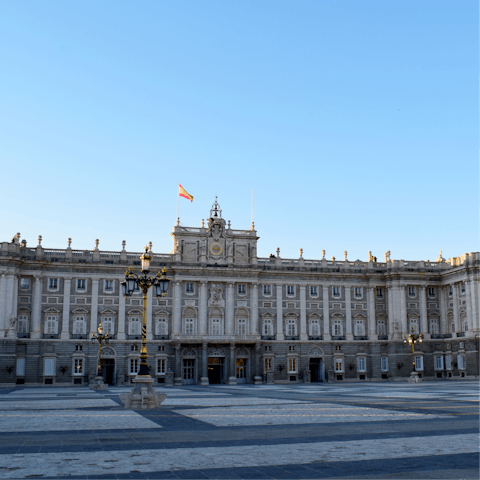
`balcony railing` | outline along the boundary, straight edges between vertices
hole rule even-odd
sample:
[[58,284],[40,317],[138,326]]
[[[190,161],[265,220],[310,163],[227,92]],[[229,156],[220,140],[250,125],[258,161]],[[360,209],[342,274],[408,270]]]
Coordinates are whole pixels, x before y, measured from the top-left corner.
[[367,336],[363,335],[361,336],[355,336],[353,337],[355,341],[356,340],[367,340]]
[[322,340],[323,338],[323,336],[308,336],[308,339],[311,340]]
[[261,340],[274,340],[276,339],[275,335],[262,335],[261,338]]
[[287,335],[283,338],[285,338],[285,340],[299,340],[299,336],[297,335]]
[[169,335],[154,335],[154,340],[169,340]]
[[388,335],[378,335],[378,340],[388,340]]
[[332,335],[332,340],[345,340],[345,335]]
[[42,337],[44,339],[57,339],[59,338],[59,334],[43,334]]

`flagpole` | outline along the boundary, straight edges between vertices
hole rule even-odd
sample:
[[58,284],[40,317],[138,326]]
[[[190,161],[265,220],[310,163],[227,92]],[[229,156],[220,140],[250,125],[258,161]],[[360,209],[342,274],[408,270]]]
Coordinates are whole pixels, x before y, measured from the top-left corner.
[[180,224],[179,219],[179,195],[180,197],[178,190],[177,193],[177,220],[176,225],[179,225]]

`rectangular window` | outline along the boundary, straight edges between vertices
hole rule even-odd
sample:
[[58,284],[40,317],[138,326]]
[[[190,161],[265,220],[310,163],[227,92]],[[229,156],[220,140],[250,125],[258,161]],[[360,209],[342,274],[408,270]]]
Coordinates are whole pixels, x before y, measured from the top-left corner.
[[408,293],[410,297],[414,297],[416,296],[415,287],[408,287]]
[[76,316],[74,317],[73,328],[73,333],[76,334],[85,334],[85,317],[83,316]]
[[244,284],[238,284],[238,294],[241,295],[245,295],[246,293],[246,285]]
[[194,284],[192,283],[186,283],[185,285],[186,293],[189,294],[193,294],[194,292]]
[[341,320],[335,320],[333,321],[332,330],[332,335],[336,336],[340,336],[343,335],[343,326]]
[[237,321],[237,335],[247,335],[247,320],[244,318],[239,318]]
[[113,280],[105,280],[104,283],[104,291],[107,292],[113,292],[114,290],[114,285]]
[[294,319],[289,319],[287,322],[287,335],[292,336],[296,336],[296,320]]
[[384,372],[388,372],[388,357],[382,357],[381,360],[381,371]]
[[295,294],[295,286],[289,285],[287,287],[287,296],[294,296]]
[[419,325],[418,318],[414,317],[416,318],[410,318],[409,320],[410,328],[408,333],[412,333],[417,334],[419,333]]
[[185,321],[185,334],[188,335],[194,335],[194,319],[192,318],[186,318]]
[[310,289],[310,296],[313,297],[317,297],[318,295],[318,287],[316,286],[311,286]]
[[461,285],[461,292],[463,295],[466,291],[466,286],[465,282],[462,282]]
[[376,296],[379,298],[383,298],[383,288],[376,288]]
[[288,360],[289,369],[288,373],[297,373],[297,365],[296,358],[294,357],[290,357]]
[[271,296],[271,285],[263,285],[263,295],[266,296]]
[[25,277],[22,277],[20,281],[20,289],[29,289],[30,287],[30,279]]
[[129,366],[130,368],[130,372],[129,370],[130,375],[137,375],[138,373],[139,367],[139,363],[138,358],[130,358]]
[[83,373],[83,358],[74,358],[73,373],[75,375],[82,375]]
[[55,359],[53,358],[45,358],[44,361],[44,375],[47,376],[51,376],[55,375]]
[[386,329],[385,320],[381,319],[382,320],[377,320],[377,335],[385,336],[386,334]]
[[435,370],[443,370],[443,356],[436,356],[435,359]]
[[453,296],[453,286],[450,286],[449,289],[449,295],[450,297]]
[[355,297],[359,298],[362,297],[362,288],[360,287],[355,287],[354,292]]
[[434,318],[436,319],[430,319],[429,322],[429,333],[431,334],[438,335],[438,319]]
[[166,371],[167,358],[158,358],[157,361],[157,374],[160,375],[165,375]]
[[81,351],[83,350],[83,346],[81,345],[76,345],[75,348],[76,351]]
[[419,355],[421,356],[415,356],[415,370],[418,371],[423,371],[423,356]]
[[365,372],[366,370],[366,358],[364,357],[358,357],[357,360],[357,364],[358,372]]
[[211,321],[211,335],[221,335],[221,319],[219,318],[212,318]]
[[312,336],[320,336],[320,324],[319,320],[311,320],[309,325],[310,329],[309,333],[311,337]]
[[105,334],[113,335],[114,333],[114,318],[112,317],[102,317],[101,320],[103,329]]
[[463,370],[466,368],[465,363],[465,358],[463,354],[458,354],[457,357],[457,365],[459,370]]
[[363,320],[355,320],[355,326],[354,324],[355,331],[354,335],[357,336],[364,336],[365,334],[365,325]]
[[47,316],[45,322],[45,333],[48,334],[57,334],[57,317],[55,316]]
[[167,319],[165,318],[158,318],[156,322],[156,335],[168,335]]
[[27,315],[19,315],[18,318],[18,333],[22,333],[25,334],[29,332],[28,317]]
[[343,372],[343,359],[339,358],[335,358],[335,371],[338,372]]
[[129,322],[129,335],[141,335],[141,321],[140,317],[130,317]]
[[265,319],[263,323],[263,335],[268,336],[273,336],[273,324],[271,319]]
[[428,296],[431,297],[435,297],[435,288],[433,287],[429,287],[428,290]]
[[51,290],[58,290],[58,279],[56,278],[49,278],[48,281],[48,289]]
[[16,363],[16,376],[25,376],[25,371],[26,359],[24,358],[17,358]]
[[77,284],[76,288],[78,291],[82,291],[86,290],[86,280],[84,279],[77,279]]
[[335,297],[339,297],[340,295],[340,287],[333,287],[333,296]]
[[451,355],[445,355],[445,369],[448,370],[452,370],[452,359]]
[[266,372],[264,373],[273,371],[273,358],[271,357],[267,357],[265,358],[264,359],[264,370]]

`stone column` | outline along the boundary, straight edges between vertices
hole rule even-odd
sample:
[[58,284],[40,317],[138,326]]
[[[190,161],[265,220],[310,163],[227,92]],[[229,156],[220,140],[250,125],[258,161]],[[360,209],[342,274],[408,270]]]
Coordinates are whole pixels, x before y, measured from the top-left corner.
[[476,283],[476,288],[477,292],[476,299],[477,311],[477,315],[475,319],[474,317],[473,324],[473,329],[475,333],[475,335],[479,336],[480,326],[480,278],[477,278]]
[[466,336],[473,336],[473,319],[472,298],[470,286],[470,282],[467,278],[465,281],[466,299],[466,309],[467,317],[468,329],[466,333]]
[[439,286],[438,289],[439,294],[440,314],[440,318],[439,333],[444,334],[449,333],[447,322],[447,317],[446,294],[445,289],[443,286]]
[[18,299],[19,281],[19,277],[15,275],[14,278],[14,290],[12,308],[12,313],[17,319]]
[[370,340],[377,339],[376,333],[375,322],[375,304],[374,287],[369,286],[368,288],[367,297],[368,295],[367,304],[368,338]]
[[199,335],[207,335],[207,282],[203,280],[200,282],[199,301]]
[[41,298],[42,294],[41,287],[41,280],[40,276],[35,276],[35,281],[33,290],[32,313],[32,320],[30,334],[31,339],[39,339],[41,336]]
[[235,385],[237,384],[236,379],[236,374],[235,353],[235,343],[231,343],[230,345],[230,349],[229,364],[230,375],[228,379],[228,384],[231,385]]
[[148,290],[147,295],[147,313],[146,311],[147,317],[147,340],[153,340],[152,329],[152,292],[154,287],[152,287]]
[[276,341],[284,341],[283,313],[283,304],[282,285],[276,285],[277,318],[276,329]]
[[475,281],[472,277],[469,282],[468,281],[470,288],[470,292],[472,311],[472,331],[473,333],[478,332],[478,312],[479,306],[477,303],[477,298],[475,290]]
[[174,284],[173,297],[173,310],[172,314],[173,320],[173,329],[172,334],[173,336],[180,335],[182,331],[181,318],[181,282],[176,281]]
[[116,338],[120,340],[124,340],[125,338],[125,307],[126,301],[125,303],[125,298],[122,293],[123,292],[120,292],[119,297],[119,302],[118,325],[118,329]]
[[63,303],[62,326],[60,339],[70,339],[69,325],[70,327],[70,305],[71,283],[71,279],[66,278],[64,281],[64,292]]
[[3,338],[6,327],[6,315],[5,317],[6,309],[6,284],[7,282],[5,273],[2,273],[0,279],[0,338]]
[[175,371],[174,384],[175,386],[180,385],[182,385],[182,381],[181,362],[181,345],[179,344],[174,345],[175,351]]
[[393,286],[392,285],[393,313],[393,338],[399,341],[402,337],[402,314],[401,307],[402,303],[401,298],[401,288],[397,285]]
[[5,332],[7,332],[10,327],[11,317],[14,313],[13,312],[13,307],[15,292],[15,276],[9,273],[6,277],[6,284],[5,307],[5,318],[4,322],[5,326]]
[[261,378],[263,371],[261,349],[261,344],[256,342],[255,347],[255,351],[256,367],[255,374],[256,378],[254,380],[255,384],[260,384],[261,382]]
[[351,286],[346,284],[345,289],[345,295],[346,317],[346,340],[348,341],[353,341],[352,327],[351,304]]
[[235,330],[234,327],[234,283],[229,281],[227,285],[226,312],[225,335],[233,335]]
[[93,333],[97,333],[98,315],[98,301],[99,283],[99,279],[92,279],[92,287],[91,308],[91,312],[90,337],[91,337]]
[[387,288],[388,314],[388,324],[387,331],[389,340],[392,340],[394,337],[394,305],[393,290],[392,286],[388,286]]
[[331,337],[329,317],[329,286],[323,286],[323,341],[330,341]]
[[203,343],[202,346],[202,368],[201,385],[207,385],[209,384],[208,373],[208,358],[207,343]]
[[407,317],[406,300],[406,291],[405,286],[401,286],[399,290],[400,296],[401,321],[401,335],[409,334],[408,333]]
[[455,333],[461,331],[458,304],[458,287],[456,283],[452,285],[453,294],[452,299],[453,297],[453,317],[455,328]]
[[306,288],[303,284],[300,287],[300,341],[308,341],[307,330],[306,307]]
[[430,338],[430,335],[428,331],[428,322],[427,309],[426,290],[426,286],[421,285],[419,292],[420,302],[420,333],[422,333],[425,338]]
[[251,287],[252,291],[251,296],[251,305],[250,314],[251,312],[250,333],[252,335],[259,335],[259,326],[258,303],[258,283],[252,283]]

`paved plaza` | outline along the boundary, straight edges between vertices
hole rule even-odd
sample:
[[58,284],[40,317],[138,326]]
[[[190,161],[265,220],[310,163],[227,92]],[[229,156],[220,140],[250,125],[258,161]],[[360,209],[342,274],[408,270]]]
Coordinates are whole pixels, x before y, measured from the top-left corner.
[[471,381],[437,381],[413,385],[404,383],[371,383],[286,385],[188,386],[155,389],[168,395],[161,409],[144,411],[124,410],[119,400],[119,394],[128,392],[130,387],[112,387],[97,393],[86,387],[23,387],[0,390],[0,478],[91,478],[100,479],[123,478],[221,479],[322,478],[402,478],[424,478],[479,479],[479,462],[478,383]]

